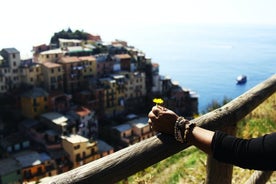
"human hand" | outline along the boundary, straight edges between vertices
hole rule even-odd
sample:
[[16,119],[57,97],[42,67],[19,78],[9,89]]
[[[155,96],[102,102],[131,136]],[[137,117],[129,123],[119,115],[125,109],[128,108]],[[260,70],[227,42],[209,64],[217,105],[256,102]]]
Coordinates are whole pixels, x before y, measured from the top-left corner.
[[164,133],[174,135],[174,125],[178,117],[178,115],[174,112],[159,105],[155,106],[154,106],[148,115],[149,119],[148,122],[153,129],[155,131]]

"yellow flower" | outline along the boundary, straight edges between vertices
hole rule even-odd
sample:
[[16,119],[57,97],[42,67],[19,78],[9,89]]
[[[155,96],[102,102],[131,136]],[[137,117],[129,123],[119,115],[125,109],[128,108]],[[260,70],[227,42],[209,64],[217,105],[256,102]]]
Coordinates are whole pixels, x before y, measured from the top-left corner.
[[163,104],[164,101],[160,98],[155,98],[154,97],[153,102],[157,104],[155,105],[159,105]]

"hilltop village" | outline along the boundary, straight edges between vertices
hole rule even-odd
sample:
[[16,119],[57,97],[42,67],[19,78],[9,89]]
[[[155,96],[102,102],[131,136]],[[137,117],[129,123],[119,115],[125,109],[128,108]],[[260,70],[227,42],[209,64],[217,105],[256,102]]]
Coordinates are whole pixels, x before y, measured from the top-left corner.
[[186,117],[191,117],[198,112],[198,98],[192,91],[183,88],[169,78],[159,74],[159,65],[153,62],[141,51],[121,40],[116,40],[109,43],[103,42],[99,35],[88,34],[87,39],[74,39],[58,38],[56,44],[43,44],[34,46],[32,50],[33,54],[32,58],[21,58],[20,53],[16,48],[2,48],[0,54],[0,183],[14,183],[37,182],[42,179],[62,173],[105,156],[130,145],[155,135],[147,123],[147,114],[153,105],[152,98],[163,98],[165,106]]

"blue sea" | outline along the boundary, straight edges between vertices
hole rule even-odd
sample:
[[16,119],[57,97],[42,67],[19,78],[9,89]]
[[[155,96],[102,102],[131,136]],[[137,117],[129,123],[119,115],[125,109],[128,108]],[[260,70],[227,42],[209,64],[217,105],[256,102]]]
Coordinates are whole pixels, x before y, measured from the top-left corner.
[[[152,58],[152,62],[159,63],[160,67],[160,75],[170,76],[173,81],[177,81],[181,86],[197,93],[199,97],[199,112],[206,111],[207,106],[214,100],[221,103],[224,98],[233,99],[275,74],[276,68],[276,26],[262,25],[188,25],[172,24],[170,25],[148,26],[136,28],[128,36],[127,41],[137,48],[145,52],[147,57]],[[247,83],[243,85],[236,85],[236,77],[241,74],[247,75]]]

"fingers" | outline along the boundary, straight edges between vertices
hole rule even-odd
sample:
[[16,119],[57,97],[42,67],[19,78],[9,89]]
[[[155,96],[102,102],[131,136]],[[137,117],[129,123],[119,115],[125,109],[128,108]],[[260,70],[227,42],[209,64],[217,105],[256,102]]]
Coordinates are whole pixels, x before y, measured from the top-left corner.
[[153,129],[153,124],[151,120],[152,119],[148,119],[148,123],[150,127],[150,129]]
[[168,109],[165,108],[165,107],[158,105],[152,107],[152,110],[151,113],[152,111],[154,115],[158,117],[159,114],[168,110]]

